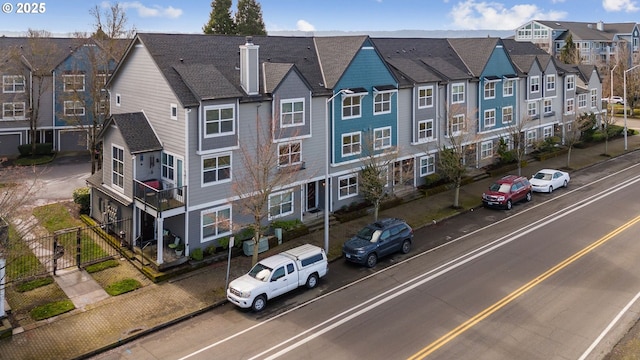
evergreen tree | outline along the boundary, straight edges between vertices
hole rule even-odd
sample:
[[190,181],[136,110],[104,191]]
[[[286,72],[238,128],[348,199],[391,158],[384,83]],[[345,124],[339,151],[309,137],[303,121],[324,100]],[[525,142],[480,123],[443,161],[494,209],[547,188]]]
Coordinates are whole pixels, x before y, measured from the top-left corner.
[[572,38],[572,34],[569,34],[562,49],[561,48],[560,59],[564,64],[580,64],[580,59],[579,52]]
[[235,25],[231,15],[232,0],[212,0],[211,5],[210,19],[203,27],[204,34],[210,34],[231,35],[235,34]]
[[261,5],[254,0],[238,0],[238,9],[235,16],[236,34],[241,35],[267,35],[262,16]]

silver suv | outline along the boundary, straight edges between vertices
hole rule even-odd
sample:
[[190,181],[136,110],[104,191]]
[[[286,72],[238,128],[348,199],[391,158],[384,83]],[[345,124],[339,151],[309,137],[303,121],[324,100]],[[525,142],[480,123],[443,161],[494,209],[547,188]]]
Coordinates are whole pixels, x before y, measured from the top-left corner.
[[413,230],[406,222],[400,219],[392,218],[388,218],[379,220],[364,227],[353,237],[344,243],[343,248],[343,256],[349,261],[365,265],[370,268],[375,266],[379,258],[386,256],[399,251],[405,254],[410,251],[413,237]]

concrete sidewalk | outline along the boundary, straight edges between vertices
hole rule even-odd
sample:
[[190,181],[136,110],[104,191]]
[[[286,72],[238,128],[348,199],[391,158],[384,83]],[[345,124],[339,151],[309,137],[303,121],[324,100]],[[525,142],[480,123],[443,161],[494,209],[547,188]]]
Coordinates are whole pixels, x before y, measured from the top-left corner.
[[[63,359],[86,358],[112,347],[119,345],[155,330],[175,323],[199,313],[209,310],[225,301],[224,289],[227,263],[223,261],[159,284],[148,282],[139,290],[115,297],[105,297],[101,291],[90,284],[92,280],[86,278],[87,273],[77,271],[59,276],[58,282],[65,291],[75,288],[75,292],[70,295],[77,309],[57,317],[24,326],[23,331],[10,338],[0,340],[0,357],[10,359]],[[428,225],[434,221],[466,211],[481,204],[480,195],[494,179],[486,178],[461,187],[459,203],[466,208],[456,212],[451,207],[453,198],[450,191],[418,199],[381,212],[380,217],[390,216],[403,218],[416,228]],[[340,244],[371,219],[366,218],[332,226],[330,233],[331,250],[329,255],[334,259],[340,257]],[[571,168],[575,171],[586,168],[594,163],[604,161],[610,158],[601,155],[604,151],[604,143],[584,149],[573,149],[571,157]],[[566,154],[543,162],[531,161],[521,172],[528,177],[540,168],[565,168],[567,160]],[[640,136],[629,136],[628,149],[624,150],[624,138],[608,141],[608,155],[615,156],[640,148]],[[246,272],[250,266],[251,258],[242,256],[231,259],[230,278],[234,278]],[[319,231],[290,242],[290,246],[300,243],[313,243],[323,246],[323,232]],[[263,253],[261,258],[283,249],[276,248]]]

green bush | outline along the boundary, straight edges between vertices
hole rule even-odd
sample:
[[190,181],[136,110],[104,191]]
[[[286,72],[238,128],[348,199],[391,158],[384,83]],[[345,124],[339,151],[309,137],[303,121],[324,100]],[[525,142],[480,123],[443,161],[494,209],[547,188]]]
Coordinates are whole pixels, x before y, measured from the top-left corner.
[[44,286],[51,284],[54,281],[52,277],[48,276],[46,277],[40,278],[24,282],[17,285],[16,290],[16,291],[21,293],[25,292]]
[[73,199],[74,203],[80,205],[80,214],[89,214],[90,206],[90,192],[89,187],[82,187],[74,190],[73,195]]
[[98,263],[87,266],[85,269],[88,273],[95,273],[104,270],[108,268],[111,268],[119,266],[120,264],[117,260],[111,259],[109,260],[103,261]]
[[125,279],[111,284],[106,287],[105,290],[108,294],[112,296],[116,296],[125,293],[138,289],[142,286],[140,282],[134,279]]
[[37,321],[53,317],[67,312],[75,309],[75,307],[72,302],[73,301],[66,299],[68,300],[64,300],[50,303],[39,306],[30,311],[30,317]]
[[20,154],[20,156],[25,157],[31,155],[31,148],[32,148],[31,144],[24,144],[18,146],[18,150]]
[[51,143],[38,143],[37,145],[36,143],[35,154],[33,155],[49,155],[53,153],[53,144]]
[[200,248],[196,248],[191,252],[190,256],[193,260],[198,261],[202,260],[204,258],[204,254],[202,249]]
[[210,245],[206,247],[204,251],[205,253],[205,255],[214,255],[216,252],[216,246],[214,245]]
[[223,249],[227,249],[230,241],[229,237],[225,237],[218,239],[218,246],[222,247]]
[[297,227],[301,225],[302,224],[301,220],[297,219],[293,219],[291,220],[275,220],[271,222],[271,228],[275,229],[276,228],[280,228],[284,230],[282,231],[288,231]]

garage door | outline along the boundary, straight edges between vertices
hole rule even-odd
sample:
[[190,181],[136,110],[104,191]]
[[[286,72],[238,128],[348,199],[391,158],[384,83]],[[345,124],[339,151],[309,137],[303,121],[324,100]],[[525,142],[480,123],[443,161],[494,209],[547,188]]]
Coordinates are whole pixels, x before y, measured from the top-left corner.
[[21,142],[21,134],[0,134],[0,155],[5,156],[15,156],[19,155],[18,148]]
[[87,151],[87,139],[86,132],[81,130],[70,130],[68,131],[61,131],[59,138],[59,148],[61,152],[68,151]]

